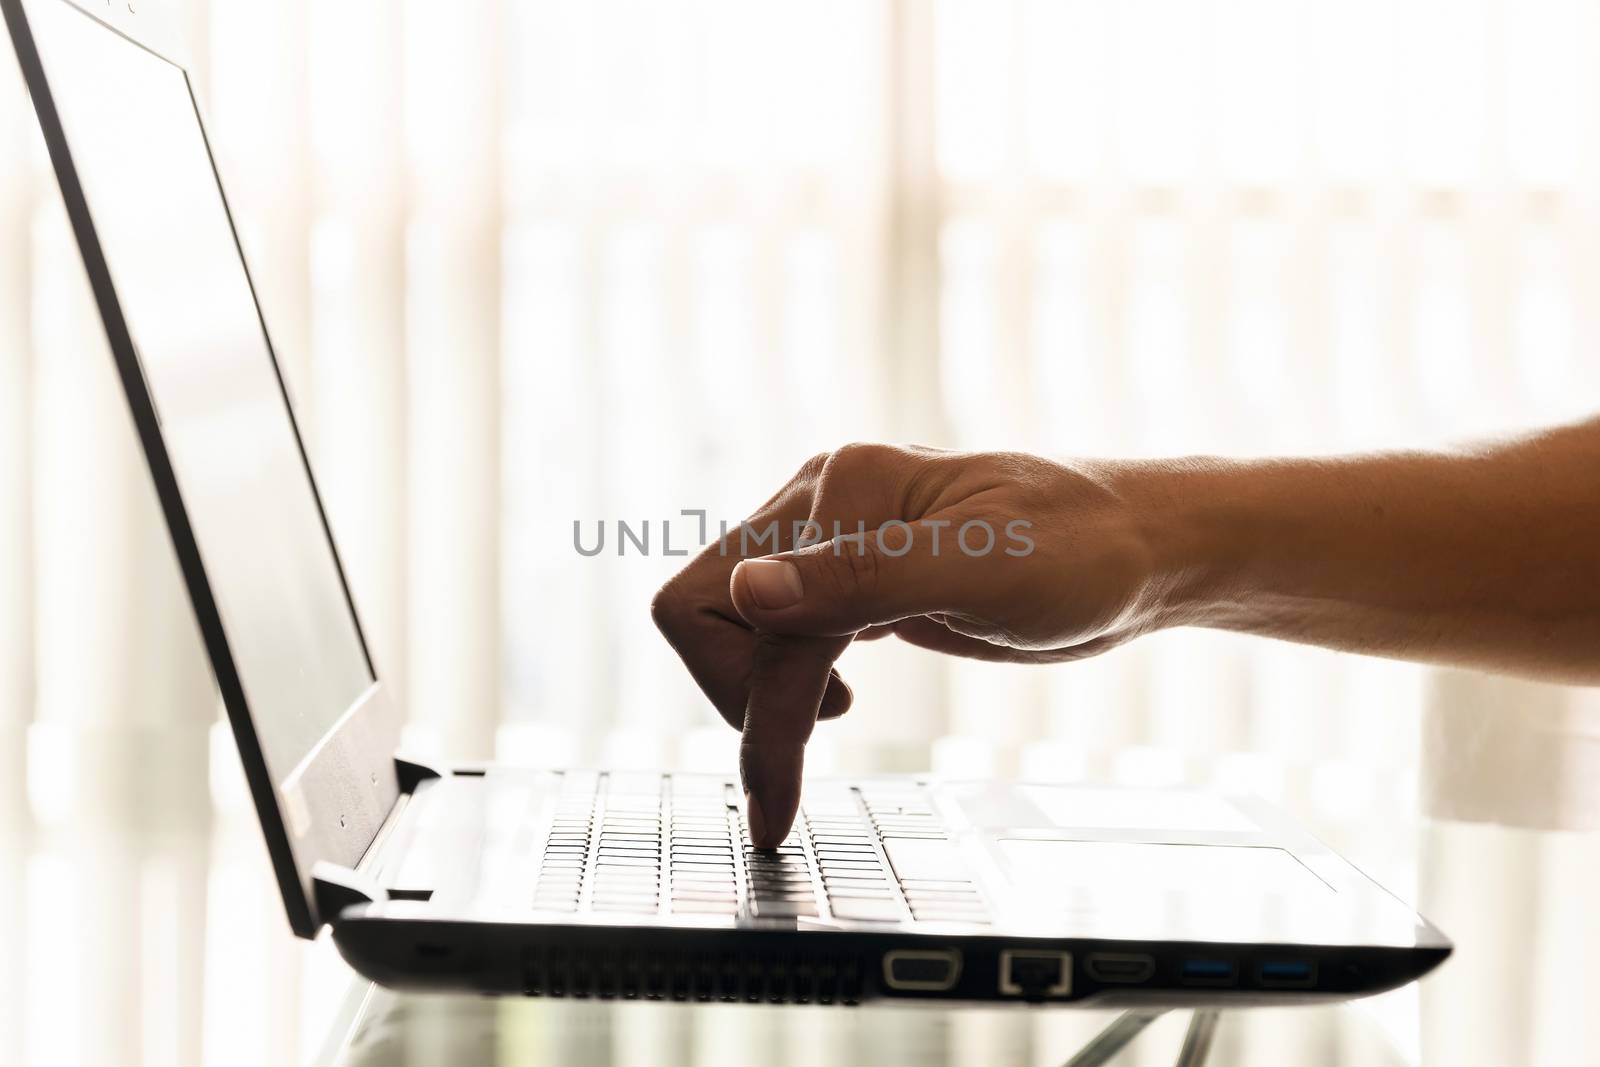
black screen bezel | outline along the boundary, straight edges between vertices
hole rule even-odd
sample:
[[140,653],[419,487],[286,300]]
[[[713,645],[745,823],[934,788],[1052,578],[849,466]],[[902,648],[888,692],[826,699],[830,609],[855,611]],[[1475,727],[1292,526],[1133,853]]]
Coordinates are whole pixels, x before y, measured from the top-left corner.
[[[114,4],[94,11],[73,0],[0,0],[0,4],[40,126],[131,414],[238,748],[292,928],[297,935],[312,938],[327,916],[318,916],[311,871],[319,861],[354,868],[397,800],[399,789],[394,760],[399,738],[399,716],[379,678],[311,468],[299,426],[222,181],[187,65],[175,59],[165,23]],[[308,482],[372,684],[352,705],[344,710],[297,767],[280,782],[273,780],[195,537],[162,432],[159,415],[142,370],[28,21],[27,6],[58,2],[181,72],[256,312]]]

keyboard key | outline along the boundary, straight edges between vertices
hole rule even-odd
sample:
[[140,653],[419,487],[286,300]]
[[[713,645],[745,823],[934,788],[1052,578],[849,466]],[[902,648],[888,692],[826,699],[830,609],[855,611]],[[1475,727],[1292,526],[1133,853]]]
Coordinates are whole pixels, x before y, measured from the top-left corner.
[[954,903],[977,902],[982,899],[974,887],[963,890],[945,890],[933,891],[915,888],[902,888],[907,899],[932,903],[942,903],[947,902]]
[[726,896],[705,895],[679,896],[675,895],[671,898],[670,907],[674,910],[683,910],[687,907],[701,905],[713,906],[731,911],[736,910],[738,902],[736,897],[730,894]]
[[847,898],[834,901],[830,900],[831,910],[835,918],[857,921],[902,921],[906,915],[900,904],[892,899],[882,900],[852,899]]
[[891,889],[886,885],[882,887],[836,886],[829,884],[826,890],[827,897],[831,900],[851,899],[866,900],[894,900],[895,896]]
[[921,911],[913,914],[917,922],[962,924],[979,925],[991,925],[991,921],[985,912],[939,912]]
[[754,900],[751,904],[751,913],[757,917],[772,918],[814,917],[818,915],[817,905],[814,900],[803,901],[787,900],[772,901]]
[[567,893],[576,894],[581,885],[581,879],[553,879],[545,877],[541,877],[536,884],[535,892],[544,893]]
[[802,896],[811,897],[815,895],[811,882],[767,883],[751,883],[749,891],[751,895],[769,898],[780,897]]
[[722,915],[733,916],[737,914],[738,910],[737,902],[686,900],[688,901],[674,901],[671,906],[671,911],[678,914]]
[[612,898],[597,898],[592,901],[590,906],[594,911],[605,912],[626,912],[644,914],[655,914],[659,910],[657,898],[652,897],[616,897]]

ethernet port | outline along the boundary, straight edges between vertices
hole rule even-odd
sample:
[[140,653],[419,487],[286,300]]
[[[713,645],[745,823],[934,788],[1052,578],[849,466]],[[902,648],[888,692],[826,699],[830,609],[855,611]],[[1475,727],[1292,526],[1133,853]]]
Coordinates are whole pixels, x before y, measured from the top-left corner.
[[1045,950],[1003,950],[1000,955],[999,989],[1002,994],[1021,997],[1026,1000],[1040,1000],[1050,997],[1061,997],[1070,993],[1072,960],[1071,953]]

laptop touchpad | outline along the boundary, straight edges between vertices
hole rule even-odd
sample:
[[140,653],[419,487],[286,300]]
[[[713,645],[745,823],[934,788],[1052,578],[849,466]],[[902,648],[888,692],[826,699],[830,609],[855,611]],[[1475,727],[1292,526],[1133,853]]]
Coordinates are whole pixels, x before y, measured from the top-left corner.
[[1325,895],[1334,891],[1286,850],[1280,848],[1200,845],[1009,839],[998,842],[1015,886],[1025,894],[1038,890],[1059,899],[1065,894],[1091,897],[1160,894],[1237,899],[1241,897]]
[[968,825],[996,830],[1041,830],[1063,828],[1084,828],[1165,833],[1176,832],[1249,834],[1261,831],[1259,826],[1225,798],[1199,791],[1070,786],[1012,786],[995,783],[959,783],[945,788]]
[[1001,838],[997,843],[1018,912],[1062,935],[1183,940],[1325,940],[1342,936],[1347,918],[1342,896],[1285,850],[1273,847]]

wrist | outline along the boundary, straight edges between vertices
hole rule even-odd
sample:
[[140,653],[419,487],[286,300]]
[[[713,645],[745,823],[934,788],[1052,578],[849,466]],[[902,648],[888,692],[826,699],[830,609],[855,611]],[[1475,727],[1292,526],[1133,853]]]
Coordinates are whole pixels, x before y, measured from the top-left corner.
[[1233,492],[1240,463],[1207,457],[1133,462],[1117,466],[1109,482],[1149,563],[1143,612],[1152,629],[1189,625],[1207,625],[1219,611],[1239,596],[1238,583],[1249,542],[1247,509],[1241,507]]

